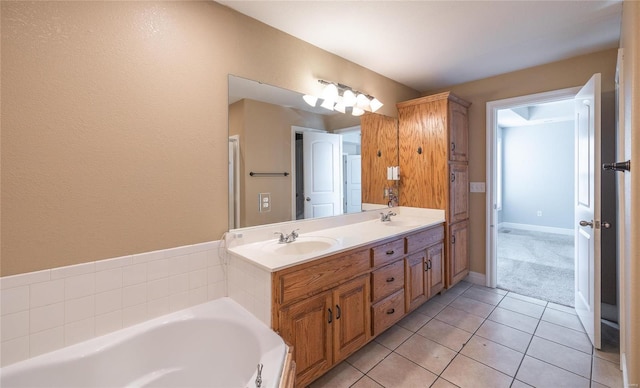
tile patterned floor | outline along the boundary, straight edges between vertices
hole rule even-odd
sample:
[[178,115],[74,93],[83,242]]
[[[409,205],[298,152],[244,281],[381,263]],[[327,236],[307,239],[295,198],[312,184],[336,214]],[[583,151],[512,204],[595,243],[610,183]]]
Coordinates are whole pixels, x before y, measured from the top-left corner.
[[310,388],[371,387],[432,387],[436,388],[531,387],[622,387],[622,377],[619,368],[619,357],[615,346],[603,346],[603,350],[594,350],[572,308],[497,289],[488,288],[462,282],[429,301],[312,384]]

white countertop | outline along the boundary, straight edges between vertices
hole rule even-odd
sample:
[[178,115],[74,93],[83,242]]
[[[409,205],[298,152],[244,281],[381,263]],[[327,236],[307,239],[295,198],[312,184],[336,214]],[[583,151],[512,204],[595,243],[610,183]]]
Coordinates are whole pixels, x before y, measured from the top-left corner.
[[[293,222],[261,227],[247,228],[245,233],[254,235],[245,241],[243,229],[237,229],[230,232],[231,237],[227,242],[227,251],[232,255],[246,260],[270,272],[274,272],[289,267],[369,244],[376,241],[404,234],[409,232],[441,223],[445,221],[443,210],[402,207],[386,209],[397,213],[390,222],[380,222],[379,217],[380,211],[364,212],[357,217],[341,216],[333,217],[329,219],[317,220],[317,225],[313,225],[313,220],[306,220],[302,222]],[[299,236],[296,241],[286,244],[278,244],[274,232],[283,232],[288,233],[299,226]],[[292,245],[298,243],[300,247],[309,241],[318,242],[321,248],[310,253],[295,253],[296,247]],[[285,249],[287,254],[281,254],[276,251]]]

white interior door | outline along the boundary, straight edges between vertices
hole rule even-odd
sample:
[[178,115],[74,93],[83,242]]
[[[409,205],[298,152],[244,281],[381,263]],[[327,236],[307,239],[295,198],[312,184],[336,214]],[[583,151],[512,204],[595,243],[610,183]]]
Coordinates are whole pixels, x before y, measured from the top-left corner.
[[341,162],[342,148],[341,135],[324,133],[305,132],[303,136],[304,172],[304,195],[305,199],[304,212],[304,218],[316,218],[342,214]]
[[601,135],[600,120],[600,109],[601,79],[600,74],[595,74],[578,93],[575,98],[576,130],[576,189],[575,216],[577,225],[575,235],[575,309],[591,341],[596,348],[601,348],[601,328],[600,324],[601,312],[601,263],[600,240],[601,233],[600,206],[600,139]]
[[346,212],[348,213],[361,212],[361,155],[347,155],[346,160],[346,191],[345,195],[346,199]]

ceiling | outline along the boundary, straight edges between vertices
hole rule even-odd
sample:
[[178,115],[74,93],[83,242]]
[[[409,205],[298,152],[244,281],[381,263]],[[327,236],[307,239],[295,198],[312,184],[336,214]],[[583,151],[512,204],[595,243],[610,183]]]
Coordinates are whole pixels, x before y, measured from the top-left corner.
[[[222,1],[218,2],[314,45],[422,92],[484,78],[619,46],[622,1],[401,1],[355,1]],[[348,82],[348,80],[332,80],[338,82]]]

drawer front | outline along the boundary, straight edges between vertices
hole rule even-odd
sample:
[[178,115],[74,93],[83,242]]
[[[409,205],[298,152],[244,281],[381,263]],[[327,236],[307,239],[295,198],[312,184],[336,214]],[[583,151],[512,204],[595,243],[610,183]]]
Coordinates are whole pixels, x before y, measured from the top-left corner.
[[374,302],[387,296],[398,290],[403,288],[404,284],[404,263],[403,259],[372,272],[372,299]]
[[405,311],[404,290],[400,290],[372,306],[373,335],[377,335],[390,327],[404,316]]
[[399,239],[388,243],[384,244],[371,248],[372,266],[376,267],[382,265],[389,263],[395,260],[404,256],[404,239]]
[[407,252],[410,253],[427,247],[433,244],[444,240],[444,227],[442,224],[435,227],[405,237],[407,245]]
[[356,276],[370,271],[369,253],[367,249],[356,251],[356,252],[339,255],[332,258],[322,259],[320,263],[308,266],[302,269],[282,274],[276,274],[277,293],[279,305],[291,302],[301,298],[310,296],[333,287]]

